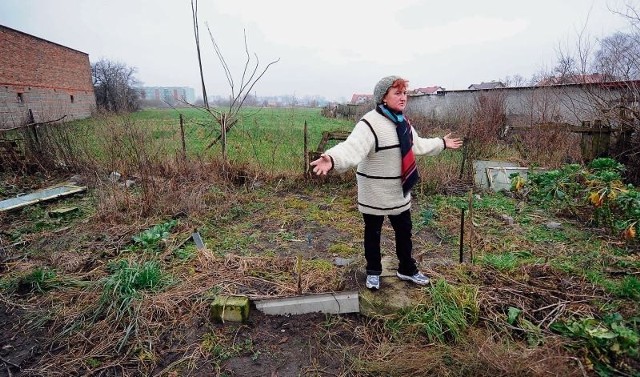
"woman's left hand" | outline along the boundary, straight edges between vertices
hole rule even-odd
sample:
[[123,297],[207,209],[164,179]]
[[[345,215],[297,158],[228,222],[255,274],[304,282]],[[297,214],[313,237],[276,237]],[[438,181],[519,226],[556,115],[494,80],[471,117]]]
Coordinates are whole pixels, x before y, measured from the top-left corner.
[[457,149],[463,145],[463,140],[459,138],[454,138],[450,137],[451,133],[449,133],[443,137],[443,140],[447,149]]

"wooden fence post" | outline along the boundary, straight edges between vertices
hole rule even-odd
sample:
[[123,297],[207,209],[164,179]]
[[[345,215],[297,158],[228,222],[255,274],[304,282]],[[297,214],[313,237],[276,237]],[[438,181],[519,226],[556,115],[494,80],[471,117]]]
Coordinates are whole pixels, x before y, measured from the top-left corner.
[[309,177],[309,166],[310,160],[309,162],[308,147],[308,130],[307,121],[305,120],[303,129],[304,135],[303,139],[304,167],[303,172],[304,170],[305,177]]
[[179,114],[180,129],[181,135],[182,151],[183,159],[186,160],[186,146],[184,128],[184,122],[183,115],[181,114]]

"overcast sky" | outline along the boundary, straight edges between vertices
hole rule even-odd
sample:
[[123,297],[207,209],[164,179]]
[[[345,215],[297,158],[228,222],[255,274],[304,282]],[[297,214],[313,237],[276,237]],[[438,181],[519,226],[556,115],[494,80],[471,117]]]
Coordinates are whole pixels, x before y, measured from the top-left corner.
[[[353,93],[371,93],[378,79],[391,74],[405,77],[413,88],[437,85],[450,89],[463,89],[474,83],[501,79],[518,74],[528,79],[535,73],[554,68],[559,48],[566,49],[574,46],[579,32],[584,29],[587,37],[592,40],[627,29],[627,22],[608,9],[622,9],[625,0],[373,0],[199,0],[199,16],[205,79],[209,95],[229,95],[230,90],[208,34],[208,25],[239,87],[246,55],[243,37],[246,31],[249,53],[258,55],[260,72],[269,62],[279,59],[252,90],[259,96],[292,95],[299,97],[317,95],[332,100],[350,99]],[[146,86],[189,86],[201,93],[190,0],[0,0],[0,24],[89,54],[90,62],[106,59],[137,68],[137,78]],[[640,0],[627,0],[637,4]]]

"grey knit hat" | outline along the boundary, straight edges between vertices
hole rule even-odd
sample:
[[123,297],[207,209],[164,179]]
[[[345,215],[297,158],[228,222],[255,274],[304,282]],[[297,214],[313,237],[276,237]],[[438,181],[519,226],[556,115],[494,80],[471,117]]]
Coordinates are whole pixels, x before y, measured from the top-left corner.
[[386,94],[388,90],[393,84],[397,80],[402,78],[398,76],[388,76],[379,80],[379,82],[375,85],[373,97],[375,101],[375,105],[383,103],[383,98]]

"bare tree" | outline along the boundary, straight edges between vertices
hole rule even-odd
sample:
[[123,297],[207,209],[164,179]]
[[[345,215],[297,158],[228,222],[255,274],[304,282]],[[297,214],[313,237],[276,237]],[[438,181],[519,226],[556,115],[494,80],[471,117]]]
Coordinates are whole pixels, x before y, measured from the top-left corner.
[[96,96],[96,101],[98,108],[106,111],[121,112],[135,111],[140,109],[140,96],[138,92],[134,87],[139,83],[135,77],[136,69],[125,65],[126,64],[113,62],[109,60],[102,59],[91,65],[91,77],[93,81],[93,86]]
[[600,48],[595,52],[594,61],[594,69],[598,72],[613,79],[625,80],[638,79],[640,76],[640,34],[636,33],[626,33],[618,32],[604,38],[600,42]]
[[201,57],[200,45],[200,41],[199,26],[197,16],[197,1],[192,0],[191,2],[193,22],[194,34],[196,45],[197,54],[200,74],[204,106],[208,110],[209,106],[204,79]]
[[640,11],[637,7],[632,1],[629,0],[624,3],[623,9],[615,9],[609,8],[611,12],[620,16],[628,20],[630,26],[636,31],[640,31]]
[[136,69],[117,62],[113,62],[102,58],[100,61],[92,64],[92,79],[98,108],[105,111],[122,112],[136,111],[140,108],[139,93],[134,87],[139,83],[135,77]]
[[[249,97],[251,92],[256,84],[273,64],[277,63],[279,59],[269,62],[264,68],[260,69],[260,62],[257,54],[250,54],[247,42],[246,31],[244,34],[244,43],[246,58],[242,74],[238,84],[234,78],[230,68],[225,59],[223,54],[210,29],[207,24],[207,29],[216,55],[222,66],[230,91],[230,102],[227,108],[223,110],[211,109],[206,102],[204,110],[213,117],[220,127],[219,135],[209,144],[207,148],[211,147],[222,139],[222,150],[223,160],[226,161],[226,137],[227,133],[238,121],[238,114]],[[197,0],[192,0],[192,14],[194,26],[194,31],[198,52],[200,49],[200,43],[198,29],[198,21]],[[197,56],[201,67],[200,73],[202,78],[203,92],[206,92],[200,59],[200,55]]]
[[575,88],[557,99],[568,108],[574,109],[574,113],[582,120],[604,125],[612,132],[612,143],[609,150],[612,156],[627,165],[628,171],[627,177],[634,183],[640,183],[640,18],[637,7],[628,2],[623,10],[613,12],[628,19],[632,32],[618,32],[596,41],[592,49],[591,41],[585,37],[583,32],[579,33],[575,51],[571,52],[567,50],[558,52],[558,64],[555,70],[559,79],[556,83],[569,83],[578,84],[578,93]]
[[511,76],[506,76],[506,77],[500,80],[500,81],[504,83],[506,87],[520,87],[525,86],[527,85],[527,81],[524,77],[519,74],[515,74]]

